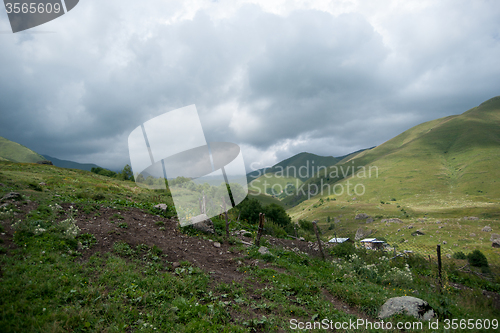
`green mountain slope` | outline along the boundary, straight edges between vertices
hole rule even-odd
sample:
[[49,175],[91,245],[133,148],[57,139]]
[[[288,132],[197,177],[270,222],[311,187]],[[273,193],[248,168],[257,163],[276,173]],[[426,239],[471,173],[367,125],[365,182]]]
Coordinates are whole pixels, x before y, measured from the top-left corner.
[[0,156],[3,160],[7,160],[15,162],[34,163],[41,161],[46,159],[42,156],[22,145],[2,137],[0,137]]
[[99,166],[95,164],[88,163],[84,164],[67,160],[63,160],[53,157],[46,155],[41,155],[46,159],[51,161],[54,165],[58,167],[72,169],[76,169],[90,171],[94,167],[98,168]]
[[[348,199],[354,197],[362,201],[375,203],[381,201],[408,199],[422,204],[439,206],[448,205],[451,201],[459,199],[462,204],[464,199],[487,202],[500,199],[500,170],[498,166],[500,162],[500,97],[495,97],[460,115],[446,117],[421,124],[406,131],[381,145],[348,158],[329,168],[327,172],[309,179],[304,185],[306,195],[301,194],[288,198],[288,202],[298,203],[313,197],[317,188],[320,195],[335,195]],[[358,183],[357,192],[352,191]],[[353,178],[353,170],[357,172]]]
[[306,152],[302,152],[280,162],[269,168],[265,168],[253,171],[247,174],[247,177],[250,182],[268,173],[278,173],[278,176],[298,178],[302,181],[304,181],[313,176],[320,166],[328,166],[336,163],[341,160],[331,156],[321,156]]

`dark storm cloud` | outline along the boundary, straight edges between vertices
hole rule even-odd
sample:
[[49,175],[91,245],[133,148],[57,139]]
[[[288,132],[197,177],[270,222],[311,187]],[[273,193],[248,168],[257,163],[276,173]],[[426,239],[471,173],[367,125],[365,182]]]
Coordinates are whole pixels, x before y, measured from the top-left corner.
[[[241,144],[247,165],[254,161],[272,163],[303,151],[336,156],[379,144],[421,122],[461,112],[499,94],[500,80],[500,25],[497,21],[499,5],[482,2],[473,9],[448,3],[435,7],[409,11],[404,8],[390,16],[380,7],[370,16],[360,10],[338,15],[318,10],[293,10],[281,15],[267,12],[257,5],[244,5],[234,8],[226,4],[215,4],[198,10],[199,4],[156,1],[147,6],[131,2],[113,1],[101,4],[81,2],[72,12],[37,29],[57,31],[53,34],[0,34],[0,74],[0,135],[25,145],[41,153],[117,169],[128,163],[127,136],[138,125],[162,113],[196,103],[208,141],[227,141]],[[225,15],[215,19],[210,6],[220,10],[231,7]],[[8,30],[7,17],[0,16],[0,30]],[[190,6],[193,17],[178,18]]]

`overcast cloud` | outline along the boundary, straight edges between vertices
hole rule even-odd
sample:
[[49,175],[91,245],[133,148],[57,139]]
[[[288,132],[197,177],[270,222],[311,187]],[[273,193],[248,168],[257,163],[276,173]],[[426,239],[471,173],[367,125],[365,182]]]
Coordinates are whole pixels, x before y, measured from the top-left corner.
[[441,1],[167,1],[153,0],[145,2],[122,0],[94,1],[82,0],[73,10],[60,18],[25,32],[12,34],[5,9],[0,12],[0,135],[42,153],[62,159],[93,163],[113,169],[120,169],[128,162],[127,136],[140,124],[162,113],[196,103],[208,141],[228,141],[240,144],[247,167],[255,161],[266,167],[303,151],[321,155],[336,156],[380,144],[411,127],[425,121],[463,112],[500,93],[500,1]]

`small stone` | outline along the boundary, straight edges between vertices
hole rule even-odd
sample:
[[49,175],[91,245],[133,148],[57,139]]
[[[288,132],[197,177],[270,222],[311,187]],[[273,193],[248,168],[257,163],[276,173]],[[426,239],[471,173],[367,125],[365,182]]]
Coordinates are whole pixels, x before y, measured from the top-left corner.
[[489,226],[484,226],[486,227],[483,227],[482,231],[485,232],[491,232],[492,230],[493,229]]
[[263,246],[261,246],[258,251],[259,253],[263,255],[267,254],[271,254],[270,253],[267,247]]
[[168,207],[166,204],[158,204],[153,207],[159,209],[166,211],[167,211]]
[[174,269],[180,266],[179,262],[173,262],[172,265],[172,269]]
[[20,194],[16,192],[9,192],[3,196],[2,200],[18,200],[22,198],[21,194]]
[[214,247],[219,248],[221,247],[221,244],[218,242],[214,242],[213,245]]
[[445,241],[441,242],[444,244],[447,244],[447,242]]

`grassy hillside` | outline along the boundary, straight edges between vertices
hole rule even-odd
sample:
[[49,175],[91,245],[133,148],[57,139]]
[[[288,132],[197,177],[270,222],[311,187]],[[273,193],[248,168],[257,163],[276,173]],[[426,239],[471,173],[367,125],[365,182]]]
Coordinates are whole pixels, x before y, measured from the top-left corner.
[[41,155],[46,159],[51,161],[55,166],[63,168],[77,169],[82,170],[90,171],[93,167],[98,168],[99,166],[95,164],[89,163],[80,163],[67,160],[63,160],[53,157],[46,155]]
[[[295,201],[298,205],[288,210],[293,219],[320,220],[320,225],[327,235],[353,236],[358,228],[371,229],[374,235],[383,237],[390,241],[405,239],[414,244],[424,246],[446,242],[445,250],[449,255],[454,251],[468,251],[478,247],[492,260],[499,258],[500,252],[491,245],[489,232],[481,232],[482,228],[489,225],[497,232],[500,228],[500,172],[498,166],[500,162],[500,98],[496,97],[460,115],[442,118],[418,125],[377,147],[360,153],[329,168],[329,172],[321,177],[314,177],[303,184],[305,195],[292,196],[284,200],[286,204]],[[356,220],[355,216],[360,213],[367,213],[376,220],[369,225],[364,220]],[[388,218],[400,218],[403,223],[387,225],[380,220]],[[409,234],[420,227],[427,235],[416,238]],[[436,234],[441,222],[447,224],[446,233]],[[339,170],[339,177],[330,177],[335,170]],[[478,220],[463,220],[469,216],[475,216]],[[324,191],[315,196],[317,190],[322,186]],[[328,218],[338,223],[326,223]],[[353,168],[359,173],[352,177]],[[412,225],[416,229],[406,229]]]
[[268,173],[275,173],[282,177],[287,177],[298,178],[301,182],[306,180],[314,175],[320,166],[328,166],[336,163],[340,160],[331,156],[321,156],[310,153],[302,152],[280,162],[269,168],[265,168],[253,171],[247,174],[247,177],[250,182]]
[[[260,254],[259,247],[248,245],[256,236],[257,226],[236,221],[237,211],[230,210],[229,215],[231,237],[225,238],[225,221],[217,216],[213,218],[215,234],[207,234],[191,228],[180,228],[172,217],[172,202],[168,193],[138,188],[134,182],[113,179],[83,171],[44,165],[0,161],[0,198],[13,191],[21,195],[14,200],[0,199],[0,332],[247,332],[295,332],[290,320],[319,321],[325,318],[338,322],[355,322],[361,318],[375,323],[379,309],[389,298],[414,294],[428,302],[440,318],[480,318],[489,320],[499,317],[499,309],[495,307],[500,286],[495,276],[488,280],[447,267],[442,292],[437,292],[435,258],[405,255],[390,260],[392,252],[364,251],[353,246],[326,248],[327,258],[323,261],[310,242],[293,239],[278,239],[264,235],[260,243],[269,249],[269,254]],[[460,227],[472,232],[476,226],[443,224],[445,229],[439,229],[429,219],[424,226],[426,233],[448,232]],[[415,318],[399,315],[389,319],[394,323],[401,321],[419,323]],[[170,206],[166,213],[152,206],[159,201]],[[267,223],[263,228],[267,234],[275,227]],[[460,282],[460,289],[451,288],[450,282]],[[344,220],[335,226],[340,231]],[[424,322],[423,332],[436,331],[427,329]],[[321,209],[327,204],[322,204],[312,209]],[[321,226],[325,240],[327,230]],[[305,229],[299,229],[299,235],[304,235]],[[409,238],[405,230],[402,237]],[[484,221],[476,221],[478,227]]]
[[[305,188],[313,192],[301,198],[289,198],[299,202],[313,195],[315,189],[323,187],[323,194],[327,193],[330,184],[330,194],[334,194],[333,186],[337,184],[335,193],[346,199],[353,196],[365,202],[377,203],[395,198],[399,200],[407,200],[424,205],[434,204],[443,208],[452,201],[459,199],[475,202],[497,202],[500,197],[500,170],[497,166],[500,162],[500,98],[496,97],[460,115],[447,117],[427,122],[410,129],[377,147],[360,153],[336,165],[329,168],[328,172],[310,179],[305,184]],[[351,187],[351,193],[347,193],[348,180]],[[352,191],[358,183],[357,194]],[[357,171],[353,178],[353,170]]]
[[22,145],[4,138],[0,136],[0,157],[3,160],[7,160],[15,162],[35,163],[39,161],[46,160],[44,157],[38,154],[26,147]]

